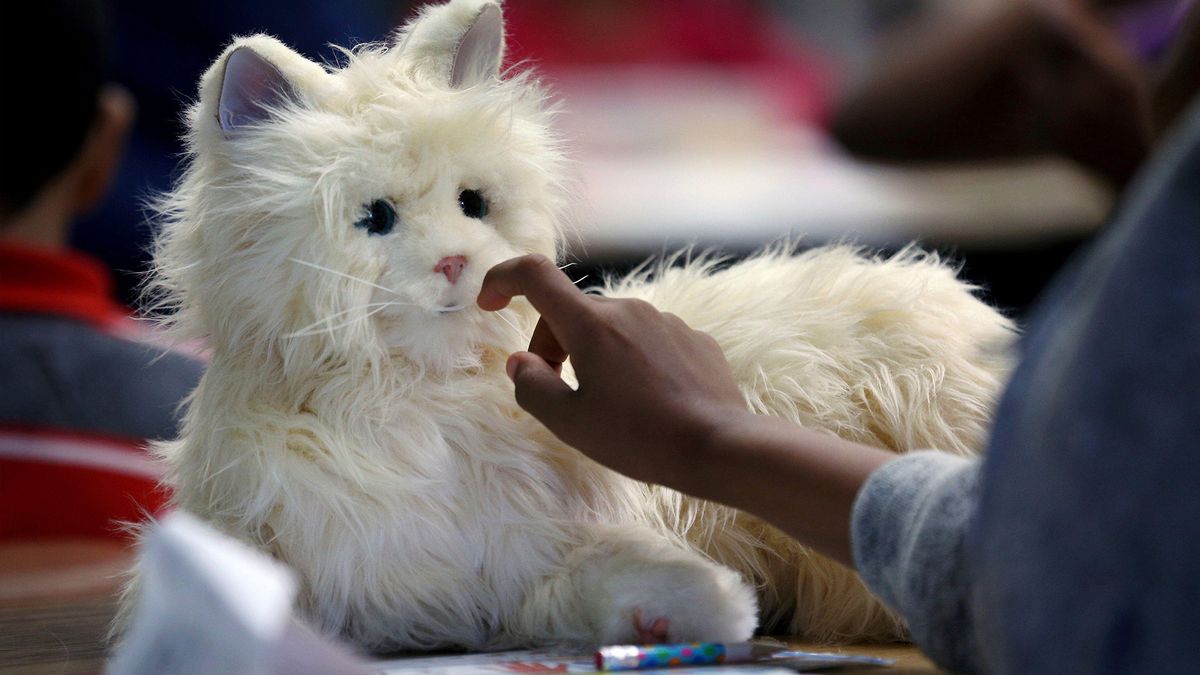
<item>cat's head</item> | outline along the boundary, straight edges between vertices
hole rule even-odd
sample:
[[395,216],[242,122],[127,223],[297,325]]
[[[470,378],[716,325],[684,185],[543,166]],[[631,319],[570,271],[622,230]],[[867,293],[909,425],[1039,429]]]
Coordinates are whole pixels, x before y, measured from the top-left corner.
[[284,358],[323,358],[335,353],[384,354],[442,368],[470,362],[478,347],[511,330],[501,318],[481,312],[474,304],[485,271],[500,261],[532,251],[555,257],[561,239],[568,198],[563,179],[564,164],[543,92],[526,72],[502,78],[503,22],[499,3],[485,0],[456,0],[425,9],[389,43],[345,52],[345,66],[331,70],[306,59],[273,38],[261,35],[235,39],[201,78],[199,101],[189,110],[188,164],[179,185],[162,201],[163,227],[156,253],[159,281],[178,311],[179,327],[211,340],[216,350],[284,351]]

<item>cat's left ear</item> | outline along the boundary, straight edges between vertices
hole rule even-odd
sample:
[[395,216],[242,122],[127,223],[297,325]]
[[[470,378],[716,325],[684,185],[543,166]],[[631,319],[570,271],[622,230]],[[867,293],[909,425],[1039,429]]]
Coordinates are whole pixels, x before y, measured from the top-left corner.
[[428,7],[403,30],[396,48],[400,58],[411,66],[414,72],[434,77],[459,90],[478,85],[498,76],[504,53],[504,25],[500,3],[495,0],[452,0],[442,5]]

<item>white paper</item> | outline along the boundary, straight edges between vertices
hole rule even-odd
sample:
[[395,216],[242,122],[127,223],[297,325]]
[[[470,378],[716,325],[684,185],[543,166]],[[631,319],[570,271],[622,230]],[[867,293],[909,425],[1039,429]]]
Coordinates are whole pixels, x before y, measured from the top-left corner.
[[177,511],[163,518],[152,530],[139,557],[139,593],[133,621],[106,671],[119,675],[153,675],[172,672],[205,673],[273,673],[277,649],[289,624],[298,582],[289,569],[263,554],[222,535],[189,514]]

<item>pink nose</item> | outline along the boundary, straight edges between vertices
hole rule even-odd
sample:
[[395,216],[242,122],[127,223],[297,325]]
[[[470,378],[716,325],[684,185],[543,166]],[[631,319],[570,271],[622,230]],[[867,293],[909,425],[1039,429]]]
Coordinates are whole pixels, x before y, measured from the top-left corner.
[[460,255],[454,255],[445,257],[438,261],[433,270],[434,273],[442,273],[452,284],[456,283],[467,263],[467,257]]

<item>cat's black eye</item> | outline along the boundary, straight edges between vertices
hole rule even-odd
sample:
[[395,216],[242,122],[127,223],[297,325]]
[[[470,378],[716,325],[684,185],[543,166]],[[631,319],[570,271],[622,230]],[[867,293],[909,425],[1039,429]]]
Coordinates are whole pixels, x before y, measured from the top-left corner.
[[481,219],[485,217],[488,213],[488,203],[480,191],[471,189],[461,191],[459,198],[459,202],[460,208],[465,215],[472,218]]
[[389,233],[394,229],[397,219],[397,214],[391,203],[383,199],[376,199],[366,206],[367,214],[355,223],[356,227],[364,229],[371,235],[384,235]]

